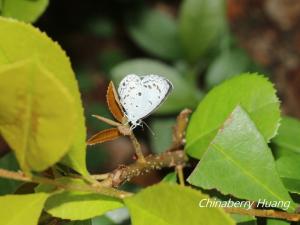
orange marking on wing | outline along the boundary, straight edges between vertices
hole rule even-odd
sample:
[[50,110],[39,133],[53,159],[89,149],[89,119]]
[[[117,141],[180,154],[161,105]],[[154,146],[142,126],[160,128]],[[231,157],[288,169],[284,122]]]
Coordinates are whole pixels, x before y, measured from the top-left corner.
[[88,139],[87,143],[88,145],[92,145],[102,143],[109,141],[111,141],[121,136],[123,136],[122,135],[117,128],[111,128],[99,132],[94,135],[89,139]]
[[119,98],[114,85],[112,81],[109,84],[107,91],[106,98],[108,106],[109,109],[112,114],[116,120],[122,123],[124,122],[125,115],[119,100]]

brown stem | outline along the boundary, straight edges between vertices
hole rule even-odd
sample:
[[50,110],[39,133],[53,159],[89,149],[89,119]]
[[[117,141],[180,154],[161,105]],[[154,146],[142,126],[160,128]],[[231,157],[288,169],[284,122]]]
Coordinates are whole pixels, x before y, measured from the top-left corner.
[[181,165],[177,165],[179,166],[176,166],[177,175],[179,180],[179,184],[182,186],[185,186],[184,175],[183,170],[183,166]]
[[[111,188],[69,184],[63,184],[58,182],[54,180],[43,177],[34,177],[30,178],[19,172],[14,172],[2,169],[0,169],[0,177],[17,180],[28,182],[40,183],[52,185],[66,190],[73,190],[98,193],[122,199],[126,197],[133,195],[127,192],[121,191]],[[162,167],[170,166],[174,166],[175,162],[185,163],[186,159],[182,151],[171,152],[165,153],[159,156],[149,156],[146,158],[148,167],[145,167],[141,164],[137,162],[127,167],[115,171],[120,173],[115,175],[115,177],[111,176],[112,179],[120,179],[118,180],[110,180],[120,182],[124,176],[129,177],[133,177],[137,171],[145,171],[153,169],[158,169]],[[300,221],[300,214],[283,212],[284,211],[268,210],[256,209],[232,208],[223,208],[226,212],[235,214],[248,215],[259,217],[263,217],[272,218],[282,219],[290,221]],[[159,162],[163,162],[163,165],[156,164]],[[141,168],[138,167],[142,166]]]
[[185,143],[185,136],[186,128],[188,124],[189,116],[190,115],[192,111],[189,109],[183,109],[177,117],[176,123],[174,127],[173,128],[173,135],[172,133],[173,138],[172,145],[169,150],[172,151],[183,147]]
[[282,219],[290,221],[300,221],[300,214],[284,212],[282,211],[269,210],[257,209],[249,209],[249,210],[242,208],[224,208],[225,211],[229,213],[247,215],[259,217],[263,217],[272,218]]
[[145,158],[145,162],[136,161],[132,164],[127,166],[123,165],[111,172],[111,173],[107,179],[101,182],[101,184],[107,187],[118,187],[126,181],[130,180],[134,177],[150,172],[152,170],[157,170],[168,167],[173,167],[179,165],[184,165],[188,159],[182,150],[178,150],[171,152],[167,152],[157,155],[150,155]]
[[92,178],[98,180],[103,180],[108,178],[109,177],[109,173],[104,173],[106,174],[99,174],[91,175]]
[[137,159],[139,163],[143,163],[147,162],[145,160],[145,158],[142,152],[141,147],[135,136],[133,132],[131,132],[129,136],[134,148],[135,152],[137,156]]
[[27,182],[32,182],[32,179],[31,178],[26,176],[25,174],[21,172],[17,172],[9,171],[4,169],[0,169],[0,177],[10,179],[22,181]]
[[44,177],[35,176],[31,177],[26,176],[24,173],[18,172],[9,171],[4,169],[0,169],[0,177],[28,182],[29,182],[52,185],[58,188],[59,188],[67,190],[73,190],[87,192],[92,192],[101,194],[113,197],[122,199],[126,197],[131,195],[131,193],[118,190],[115,189],[110,187],[105,187],[97,185],[81,185],[69,183],[61,183],[55,180]]

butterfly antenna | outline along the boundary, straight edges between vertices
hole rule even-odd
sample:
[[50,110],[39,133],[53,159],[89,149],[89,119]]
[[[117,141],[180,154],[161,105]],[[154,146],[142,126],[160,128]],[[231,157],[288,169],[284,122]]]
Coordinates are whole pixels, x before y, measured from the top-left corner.
[[151,126],[148,126],[146,122],[142,121],[142,124],[146,124],[145,125],[149,130],[154,137],[155,135],[154,131],[149,127]]

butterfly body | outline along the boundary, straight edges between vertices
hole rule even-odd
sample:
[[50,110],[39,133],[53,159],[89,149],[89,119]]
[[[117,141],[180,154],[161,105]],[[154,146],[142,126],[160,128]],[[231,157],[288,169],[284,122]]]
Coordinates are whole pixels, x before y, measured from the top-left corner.
[[165,100],[171,91],[173,87],[172,83],[164,77],[156,75],[139,76],[134,74],[128,74],[120,83],[118,89],[118,93],[120,98],[120,102],[125,111],[125,114],[128,120],[132,125],[134,127],[141,124],[141,119],[147,116],[161,105]]

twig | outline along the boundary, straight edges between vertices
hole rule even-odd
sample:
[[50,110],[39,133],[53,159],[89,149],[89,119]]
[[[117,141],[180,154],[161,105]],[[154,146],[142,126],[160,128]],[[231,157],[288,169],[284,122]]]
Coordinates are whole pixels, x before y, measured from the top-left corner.
[[173,138],[172,145],[170,149],[168,150],[174,150],[182,148],[183,145],[184,147],[185,141],[185,134],[188,123],[189,116],[192,111],[189,109],[183,109],[177,117],[176,124],[173,128],[173,135],[172,133]]
[[183,170],[183,166],[181,165],[177,165],[179,166],[176,166],[177,175],[179,180],[179,184],[182,186],[185,186],[184,175]]
[[[192,111],[189,109],[183,109],[177,117],[176,124],[173,128],[173,133],[172,135],[173,139],[171,149],[170,147],[169,151],[173,151],[176,149],[181,148],[184,146],[185,142],[185,136],[186,128],[188,124],[188,120],[189,116]],[[175,169],[176,169],[177,174],[179,182],[180,185],[183,186],[185,185],[183,169],[183,165],[177,165]]]
[[290,221],[300,221],[300,214],[284,212],[282,211],[271,210],[255,209],[249,209],[249,210],[242,208],[223,208],[226,212],[236,214],[248,215],[252,216],[261,217],[273,218],[282,219]]
[[141,149],[141,147],[135,136],[133,132],[131,132],[129,136],[134,148],[135,152],[137,156],[137,161],[140,163],[145,163],[146,161]]
[[[75,190],[79,191],[92,192],[106,195],[122,199],[132,195],[132,193],[130,193],[106,187],[99,187],[80,185],[70,184],[66,184],[60,183],[54,180],[43,177],[34,177],[30,178],[19,172],[14,172],[2,169],[0,169],[0,177],[28,182],[48,184],[67,190]],[[164,153],[164,156],[159,156],[162,158],[157,158],[157,156],[149,156],[145,159],[148,159],[147,164],[150,162],[151,167],[143,168],[137,168],[142,165],[137,162],[116,172],[120,172],[117,178],[121,180],[124,175],[127,174],[126,178],[132,176],[136,171],[136,169],[140,169],[140,171],[152,169],[153,165],[155,170],[165,165],[174,166],[174,161],[175,159],[179,160],[181,165],[186,159],[182,159],[184,156],[181,151],[172,152]],[[300,221],[300,214],[286,212],[273,210],[253,209],[248,210],[243,208],[223,208],[226,212],[236,214],[249,215],[258,217],[262,217],[282,219],[295,222]],[[164,162],[162,166],[158,165],[157,166],[157,162]],[[184,160],[184,161],[180,161],[179,159]]]
[[104,173],[106,174],[99,174],[91,175],[91,177],[97,180],[103,180],[108,178],[109,177],[109,173]]
[[164,153],[155,156],[151,155],[145,158],[142,153],[140,145],[132,132],[130,136],[132,142],[138,159],[135,163],[127,166],[121,166],[113,171],[108,178],[101,182],[101,184],[107,187],[118,187],[126,181],[130,181],[133,177],[141,175],[150,171],[160,169],[166,167],[180,166],[181,170],[178,171],[180,184],[184,185],[184,179],[182,169],[188,159],[187,158],[184,153],[184,151],[180,150],[184,143],[185,134],[185,130],[187,126],[188,121],[188,117],[191,112],[189,109],[185,109],[178,115],[176,124],[173,130],[173,143],[171,148]]
[[81,185],[69,183],[61,183],[55,180],[44,177],[35,176],[31,177],[26,176],[24,173],[18,172],[9,171],[4,169],[0,169],[0,177],[27,182],[46,184],[55,186],[55,187],[67,190],[72,190],[97,193],[113,197],[122,199],[126,197],[131,195],[131,193],[123,191],[118,190],[110,187],[105,187],[97,185]]
[[31,178],[26,176],[24,173],[20,172],[15,172],[3,169],[0,169],[0,177],[10,179],[22,181],[27,182],[32,182],[32,179]]
[[150,155],[145,158],[145,162],[136,161],[132,164],[127,166],[123,165],[111,172],[111,173],[107,179],[100,183],[107,187],[118,187],[126,181],[130,180],[134,177],[150,172],[152,170],[157,170],[168,167],[173,167],[179,165],[183,165],[187,162],[187,158],[182,150],[178,150],[171,152],[167,152],[157,155]]

